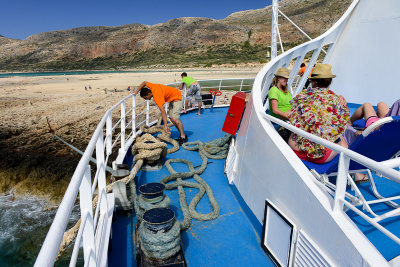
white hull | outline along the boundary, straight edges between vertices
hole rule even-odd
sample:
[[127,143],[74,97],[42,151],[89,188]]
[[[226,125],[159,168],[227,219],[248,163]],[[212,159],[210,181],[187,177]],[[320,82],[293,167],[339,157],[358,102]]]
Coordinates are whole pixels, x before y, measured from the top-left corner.
[[[323,62],[332,65],[333,73],[337,75],[331,87],[338,94],[344,95],[349,102],[360,103],[369,101],[376,105],[377,100],[393,103],[400,95],[394,87],[400,74],[398,63],[400,53],[397,46],[400,42],[400,1],[378,1],[362,0],[354,1],[342,18],[328,31],[316,39],[292,49],[274,59],[264,67],[256,77],[251,98],[247,106],[235,144],[236,160],[230,167],[234,169],[229,178],[234,184],[247,204],[260,222],[264,223],[265,200],[270,202],[281,211],[284,216],[294,224],[296,236],[301,232],[306,234],[316,248],[308,250],[307,255],[299,248],[294,237],[290,264],[301,265],[301,257],[307,257],[310,265],[317,266],[321,265],[318,259],[324,258],[329,265],[342,266],[381,266],[396,265],[394,259],[389,263],[344,212],[344,194],[346,190],[346,179],[348,170],[344,167],[338,177],[336,194],[333,198],[278,134],[265,114],[268,107],[267,95],[269,86],[276,70],[280,67],[288,67],[294,59],[294,66],[290,76],[294,77],[297,73],[301,62],[309,51],[314,51],[305,74],[294,91],[299,92],[303,86],[312,68],[323,48],[329,47]],[[398,182],[399,172],[384,169],[393,180]],[[359,157],[342,149],[343,158]],[[370,169],[385,168],[374,161]],[[382,80],[394,86],[382,86]]]

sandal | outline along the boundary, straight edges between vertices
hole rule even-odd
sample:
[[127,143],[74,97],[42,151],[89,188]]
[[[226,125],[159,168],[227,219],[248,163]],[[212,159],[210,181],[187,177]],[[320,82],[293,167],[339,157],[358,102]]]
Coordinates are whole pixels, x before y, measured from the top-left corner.
[[176,139],[175,139],[179,144],[180,145],[181,145],[186,142],[187,142],[188,138],[186,134],[184,138],[180,137]]

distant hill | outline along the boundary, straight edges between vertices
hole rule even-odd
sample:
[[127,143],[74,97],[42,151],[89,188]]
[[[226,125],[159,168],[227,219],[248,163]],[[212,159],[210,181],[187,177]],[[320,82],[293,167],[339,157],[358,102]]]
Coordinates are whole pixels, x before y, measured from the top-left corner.
[[[113,27],[98,26],[48,32],[33,35],[23,40],[16,40],[0,36],[0,70],[11,71],[94,69],[146,68],[191,67],[197,67],[226,64],[237,64],[253,62],[266,62],[265,58],[267,46],[270,42],[271,14],[271,5],[261,9],[236,12],[221,20],[186,17],[173,19],[166,22],[154,25],[131,24]],[[280,2],[281,10],[313,38],[324,32],[337,21],[350,4],[351,0],[284,0]],[[282,40],[287,49],[308,40],[287,21],[281,17],[279,21]]]

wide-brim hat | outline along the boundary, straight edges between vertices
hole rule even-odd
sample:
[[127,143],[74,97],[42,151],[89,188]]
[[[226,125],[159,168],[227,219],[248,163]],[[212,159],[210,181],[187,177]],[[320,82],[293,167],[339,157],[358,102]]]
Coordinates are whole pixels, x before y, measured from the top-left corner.
[[286,78],[290,79],[291,77],[289,76],[290,74],[289,70],[286,68],[279,68],[275,74],[275,76]]
[[315,66],[309,79],[324,79],[333,78],[337,76],[332,74],[331,65],[329,64],[316,64]]

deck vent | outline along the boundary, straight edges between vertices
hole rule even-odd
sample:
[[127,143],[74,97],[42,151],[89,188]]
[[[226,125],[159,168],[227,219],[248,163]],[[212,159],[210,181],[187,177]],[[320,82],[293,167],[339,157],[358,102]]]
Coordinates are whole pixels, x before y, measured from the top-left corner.
[[225,172],[227,176],[229,183],[232,184],[233,182],[236,170],[235,171],[236,168],[237,154],[235,146],[235,140],[236,139],[232,138],[225,164]]
[[303,267],[318,266],[332,266],[331,262],[327,258],[322,251],[320,251],[315,243],[306,235],[304,231],[300,230],[299,229],[298,233],[294,259],[294,267],[300,266],[298,267],[305,266]]

